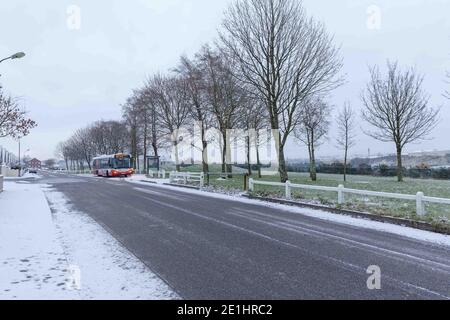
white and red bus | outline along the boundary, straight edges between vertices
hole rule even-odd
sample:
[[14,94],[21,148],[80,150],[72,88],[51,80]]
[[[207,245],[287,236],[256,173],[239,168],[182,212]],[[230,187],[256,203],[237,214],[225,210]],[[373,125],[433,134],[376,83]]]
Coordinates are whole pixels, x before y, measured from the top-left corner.
[[115,154],[113,155],[103,156],[97,157],[93,159],[93,173],[98,176],[109,177],[126,177],[131,176],[134,172],[131,162],[131,156],[127,154]]

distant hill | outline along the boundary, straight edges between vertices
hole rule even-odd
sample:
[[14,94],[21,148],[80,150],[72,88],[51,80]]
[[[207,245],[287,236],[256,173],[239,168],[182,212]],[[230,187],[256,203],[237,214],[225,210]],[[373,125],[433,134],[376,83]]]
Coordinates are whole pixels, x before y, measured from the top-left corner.
[[[407,154],[402,157],[403,164],[406,168],[415,167],[422,164],[425,164],[430,167],[449,166],[450,164],[450,151],[432,151],[428,152],[419,152],[411,153]],[[397,164],[397,160],[396,155],[387,155],[385,156],[374,157],[368,158],[355,158],[351,160],[352,166],[357,167],[361,164],[368,164],[374,166],[381,164],[385,164],[389,166],[394,166]]]

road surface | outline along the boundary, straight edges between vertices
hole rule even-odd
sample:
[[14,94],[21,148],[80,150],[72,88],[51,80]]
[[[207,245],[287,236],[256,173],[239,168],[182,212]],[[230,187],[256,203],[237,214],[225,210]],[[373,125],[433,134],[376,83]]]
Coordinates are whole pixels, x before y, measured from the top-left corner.
[[[129,183],[123,180],[103,179],[44,173],[39,183],[49,184],[66,196],[76,210],[90,215],[185,299],[450,299],[450,248],[378,231],[340,224],[267,207],[166,189],[154,185],[143,186]],[[381,267],[381,290],[369,290],[367,286],[367,268],[374,265]]]

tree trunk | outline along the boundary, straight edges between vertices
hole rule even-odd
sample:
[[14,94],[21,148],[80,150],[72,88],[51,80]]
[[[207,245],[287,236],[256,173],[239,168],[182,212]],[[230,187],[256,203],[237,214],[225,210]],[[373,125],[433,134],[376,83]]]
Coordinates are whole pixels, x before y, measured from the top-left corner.
[[344,182],[348,181],[347,180],[347,169],[348,153],[348,148],[349,147],[345,146],[345,150],[344,165]]
[[133,166],[134,169],[137,169],[138,152],[137,141],[138,140],[137,135],[137,130],[136,126],[133,125],[131,131],[131,150]]
[[86,161],[88,165],[89,170],[91,171],[92,169],[91,165],[91,161],[88,156],[87,158],[86,156]]
[[144,127],[144,141],[143,139],[144,147],[143,145],[144,149],[144,170],[145,174],[148,174],[147,161],[148,145],[147,147],[148,137],[147,139],[148,131],[147,124],[145,124]]
[[280,176],[280,180],[283,184],[284,183],[289,180],[288,174],[287,171],[285,158],[284,151],[284,145],[281,141],[281,137],[279,133],[279,129],[272,129],[278,160],[278,169]]
[[159,156],[159,149],[157,145],[153,143],[152,142],[152,147],[154,156],[157,157]]
[[315,160],[315,151],[314,144],[312,141],[311,146],[311,150],[310,155],[311,153],[310,162],[310,176],[312,181],[315,182],[317,181],[316,161]]
[[250,149],[251,149],[250,140],[250,136],[246,137],[246,143],[247,159],[248,175],[251,176],[252,176],[252,169]]
[[232,177],[233,179],[232,172],[232,158],[231,153],[232,151],[231,146],[231,142],[230,138],[228,134],[225,135],[226,154],[225,152],[226,158],[226,172],[228,173],[227,177],[231,179]]
[[207,142],[205,137],[206,133],[202,125],[202,160],[203,172],[204,174],[208,174],[209,170],[208,157],[208,142]]
[[402,147],[398,145],[397,146],[397,172],[398,182],[403,182],[404,178],[403,177],[403,173],[402,156]]
[[222,173],[225,174],[226,172],[226,143],[224,143],[222,147]]
[[261,179],[262,177],[261,166],[259,150],[259,146],[257,144],[256,149],[257,166],[258,174],[258,178]]
[[175,156],[176,170],[177,172],[181,172],[181,166],[179,161],[178,146],[178,142],[175,142],[174,144]]
[[284,153],[284,145],[280,144],[279,143],[278,151],[279,163],[279,167],[280,179],[282,183],[284,183],[289,180],[288,174],[287,171],[285,158]]

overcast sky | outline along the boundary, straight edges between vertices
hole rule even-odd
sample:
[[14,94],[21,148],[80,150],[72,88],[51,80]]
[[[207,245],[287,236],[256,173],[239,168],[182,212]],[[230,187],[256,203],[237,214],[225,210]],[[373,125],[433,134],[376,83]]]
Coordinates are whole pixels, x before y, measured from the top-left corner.
[[[27,155],[43,159],[53,157],[56,144],[70,136],[74,130],[96,120],[121,119],[121,105],[133,89],[141,85],[146,76],[158,71],[166,71],[176,65],[181,54],[192,55],[205,43],[215,39],[228,0],[101,0],[91,1],[39,0],[0,1],[0,59],[18,51],[25,51],[27,55],[24,59],[0,63],[0,81],[6,92],[19,97],[22,104],[39,125],[29,136],[23,139],[23,150],[31,149]],[[445,70],[450,70],[450,0],[415,0],[375,1],[353,0],[305,0],[304,5],[309,14],[324,22],[330,33],[334,34],[336,43],[341,46],[347,83],[333,93],[329,100],[337,109],[348,99],[356,110],[361,108],[360,93],[368,78],[368,65],[385,64],[387,59],[398,60],[402,66],[414,66],[425,75],[425,88],[432,96],[431,102],[435,106],[442,106],[441,122],[433,133],[434,140],[410,146],[407,150],[450,150],[450,102],[441,95],[450,85],[445,83]],[[375,142],[358,131],[358,144],[351,153],[366,155],[370,146],[372,154],[393,152],[393,144]],[[319,149],[318,156],[333,156],[341,153],[335,147],[332,128],[329,141]],[[306,153],[304,148],[291,143],[288,152],[289,158],[304,158]],[[0,144],[17,153],[17,143],[8,139],[0,139]],[[76,15],[77,8],[80,8],[80,24],[78,29]]]

